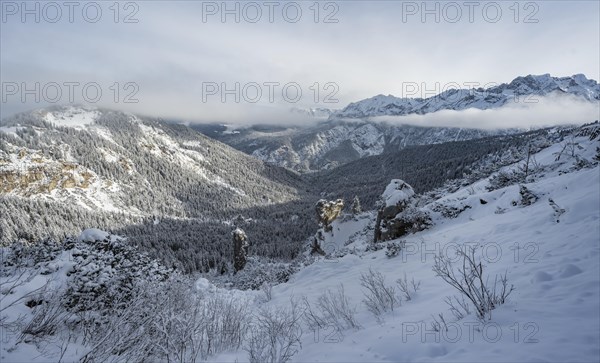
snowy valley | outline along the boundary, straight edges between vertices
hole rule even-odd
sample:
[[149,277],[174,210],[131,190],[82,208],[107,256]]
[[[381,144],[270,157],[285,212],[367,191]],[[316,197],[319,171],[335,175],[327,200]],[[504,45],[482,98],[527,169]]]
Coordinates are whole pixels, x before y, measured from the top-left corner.
[[0,363],[247,363],[600,362],[600,83],[600,1],[286,1],[1,1],[0,9]]
[[[216,264],[188,275],[163,255],[158,261],[135,246],[144,246],[133,232],[111,234],[94,228],[65,239],[28,240],[24,234],[2,248],[1,307],[2,361],[21,362],[73,361],[199,361],[304,362],[489,361],[597,361],[600,355],[599,339],[600,257],[600,126],[597,122],[578,127],[557,127],[497,141],[513,148],[493,150],[469,164],[469,172],[424,189],[416,178],[411,184],[382,172],[375,191],[377,201],[361,203],[360,198],[337,200],[343,193],[334,186],[323,201],[310,186],[323,188],[339,176],[318,175],[312,182],[296,174],[261,173],[267,182],[279,181],[285,189],[272,189],[268,203],[284,203],[285,208],[270,215],[284,217],[297,212],[290,225],[312,218],[311,228],[295,244],[298,252],[286,260],[258,242],[277,230],[256,231],[259,215],[235,212],[220,221],[224,243],[241,242],[223,251],[223,256],[235,256],[237,266]],[[16,166],[28,171],[41,167],[43,175],[26,183],[20,178],[3,198],[4,204],[31,196],[64,206],[78,203],[95,211],[94,201],[102,202],[94,185],[111,181],[96,171],[89,171],[91,182],[86,182],[84,164],[65,149],[60,159],[79,163],[69,175],[76,183],[70,187],[50,156],[23,146],[28,135],[23,131],[3,136],[3,175],[31,175],[12,171]],[[194,169],[204,183],[241,198],[254,198],[247,184],[235,184],[230,175],[214,176],[207,165],[223,155],[243,165],[256,165],[248,157],[182,129],[183,141],[161,122],[153,129],[137,118],[142,137],[138,142],[151,160],[164,157],[170,163]],[[128,157],[119,146],[108,148],[115,141],[107,138],[111,129],[97,132],[97,121],[85,126],[87,133],[96,132],[99,153],[107,164]],[[135,224],[147,217],[155,229],[166,223],[159,214],[139,207],[124,214]],[[132,187],[142,179],[141,162],[131,158],[118,169],[131,176]],[[304,188],[305,206],[285,203],[301,197],[276,192]],[[63,130],[30,121],[41,136]],[[182,213],[179,217],[184,226],[198,216]],[[159,184],[149,182],[155,195],[162,195]],[[160,248],[158,237],[145,250]],[[109,198],[124,200],[118,189]],[[415,172],[409,167],[405,173],[409,180]],[[223,153],[204,152],[206,146]],[[373,166],[387,161],[372,159]]]

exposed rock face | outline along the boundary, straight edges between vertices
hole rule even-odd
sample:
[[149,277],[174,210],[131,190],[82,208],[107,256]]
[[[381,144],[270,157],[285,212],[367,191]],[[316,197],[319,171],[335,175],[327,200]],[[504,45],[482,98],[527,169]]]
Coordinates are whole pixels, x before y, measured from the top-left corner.
[[351,210],[352,210],[352,214],[355,215],[359,214],[362,212],[362,208],[358,196],[355,196],[353,202]]
[[327,253],[322,249],[321,245],[324,240],[323,232],[322,228],[317,231],[317,232],[314,237],[312,246],[311,247],[311,254],[318,254],[323,256]]
[[341,214],[344,207],[344,202],[341,198],[334,201],[329,201],[322,199],[317,202],[315,209],[320,228],[315,235],[311,248],[311,254],[317,254],[324,255],[326,254],[321,245],[325,238],[324,233],[332,231],[331,223]]
[[427,228],[431,222],[430,218],[427,213],[413,206],[412,205],[415,193],[412,187],[401,179],[394,179],[389,184],[382,195],[380,202],[380,207],[377,218],[374,238],[374,242],[385,241],[398,238],[409,233],[413,233]]
[[19,195],[28,196],[50,192],[55,189],[76,188],[88,188],[90,184],[96,180],[95,176],[91,171],[80,165],[72,163],[62,162],[54,162],[40,159],[39,161],[31,162],[23,162],[20,168],[9,167],[0,165],[0,193],[7,193],[12,192]]
[[247,260],[248,249],[249,245],[247,236],[245,232],[240,228],[236,228],[232,233],[232,237],[234,245],[234,267],[236,272],[244,268]]
[[316,210],[317,218],[319,225],[326,231],[330,231],[331,227],[330,225],[332,221],[336,219],[341,213],[343,209],[344,205],[344,201],[342,199],[338,199],[335,201],[327,201],[322,199],[317,202],[316,206]]

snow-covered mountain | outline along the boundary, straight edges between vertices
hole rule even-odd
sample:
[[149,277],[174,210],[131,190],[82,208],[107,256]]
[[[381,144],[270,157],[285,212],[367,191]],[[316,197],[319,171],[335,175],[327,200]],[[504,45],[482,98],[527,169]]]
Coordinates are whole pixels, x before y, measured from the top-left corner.
[[[0,151],[0,177],[2,181],[0,192],[6,195],[24,196],[68,203],[96,210],[117,210],[145,214],[161,210],[173,215],[187,215],[180,199],[164,195],[161,184],[180,177],[188,178],[202,187],[195,187],[195,197],[207,203],[215,203],[218,195],[230,195],[233,202],[245,206],[284,202],[293,199],[296,192],[292,186],[268,182],[262,174],[267,169],[276,170],[291,181],[296,176],[281,169],[275,169],[185,127],[120,112],[81,107],[61,107],[35,111],[4,120],[0,132],[3,136]],[[128,201],[128,195],[139,194],[141,187],[147,195],[147,200],[155,200],[155,204],[145,206]],[[162,181],[155,180],[158,175]]]
[[430,128],[405,125],[393,125],[365,120],[348,121],[344,120],[329,120],[314,125],[302,127],[266,126],[254,126],[225,131],[203,126],[191,126],[233,147],[268,163],[288,168],[300,172],[311,172],[330,169],[364,157],[397,151],[410,146],[435,144],[453,141],[459,141],[513,133],[518,130],[485,130],[454,128]]
[[473,89],[450,89],[439,94],[428,98],[400,98],[392,96],[379,95],[350,104],[341,110],[332,114],[331,119],[348,118],[366,118],[380,116],[399,116],[413,114],[425,114],[443,110],[462,110],[473,108],[482,110],[501,107],[513,102],[527,102],[529,97],[555,94],[560,95],[569,94],[593,102],[600,100],[600,86],[595,80],[587,79],[585,75],[579,74],[568,77],[553,77],[548,74],[542,75],[531,75],[516,78],[508,84],[505,83],[485,89],[481,88]]
[[[250,264],[234,275],[181,276],[140,254],[124,239],[91,229],[58,245],[47,241],[34,245],[15,244],[2,250],[0,332],[4,338],[0,353],[3,360],[24,362],[69,361],[187,361],[386,362],[411,361],[456,362],[503,361],[595,362],[600,359],[598,302],[600,298],[600,209],[600,126],[596,123],[579,128],[554,130],[546,135],[549,142],[523,159],[456,188],[440,188],[434,197],[428,194],[415,195],[409,185],[394,179],[377,191],[382,196],[380,209],[341,215],[320,233],[326,256],[310,256],[308,247],[293,270],[283,273],[273,264]],[[421,212],[430,220],[425,229],[380,242],[373,242],[379,213],[399,204]],[[261,289],[239,290],[230,282],[256,279]],[[471,281],[483,290],[459,290]],[[448,283],[445,266],[458,285]],[[402,211],[395,218],[411,218]],[[473,256],[471,269],[465,257]],[[490,299],[495,304],[477,305]],[[478,316],[478,309],[484,309],[486,315]]]
[[327,108],[320,107],[306,108],[293,107],[289,111],[293,114],[297,114],[307,116],[311,118],[320,119],[325,119],[331,116],[331,115],[338,110],[334,110]]
[[[379,116],[400,116],[412,114],[428,114],[443,110],[465,110],[471,108],[483,110],[503,107],[515,102],[525,103],[538,101],[535,97],[570,95],[592,103],[600,101],[600,86],[595,80],[587,79],[583,74],[557,78],[547,74],[536,76],[531,75],[516,78],[512,82],[484,89],[451,89],[429,98],[402,98],[380,95],[350,104],[341,110],[295,110],[318,119],[329,113],[328,121],[313,122],[306,126],[269,126],[259,125],[238,128],[234,130],[205,126],[191,126],[208,135],[266,162],[301,172],[312,172],[332,168],[364,157],[396,151],[407,147],[473,139],[496,135],[501,135],[525,131],[517,129],[499,129],[489,130],[443,127],[425,127],[377,122],[370,119]],[[573,120],[577,122],[587,122],[591,120]]]
[[[477,158],[506,149],[522,149],[522,138],[489,140],[484,143],[462,144],[440,144],[432,150],[387,153],[404,164],[396,169],[381,159],[372,160],[374,165],[357,164],[358,171],[344,168],[311,177],[265,163],[184,126],[121,112],[92,108],[70,106],[45,109],[21,114],[2,121],[0,136],[0,214],[11,216],[0,220],[1,244],[21,238],[30,241],[48,236],[53,238],[80,233],[82,226],[105,229],[129,236],[132,242],[144,247],[154,255],[186,272],[205,271],[220,265],[225,272],[231,251],[228,234],[232,225],[242,224],[253,244],[252,248],[261,256],[293,259],[301,251],[302,243],[316,226],[312,210],[320,195],[339,192],[346,198],[352,198],[351,192],[364,197],[366,206],[372,206],[372,188],[356,189],[365,182],[379,185],[387,179],[401,177],[417,184],[416,190],[425,191],[442,185],[445,181],[470,172],[470,168]],[[364,152],[354,151],[362,161],[374,157],[372,150],[379,152],[386,146],[375,124],[341,123],[316,137],[310,133],[306,136],[306,154],[320,157],[326,148],[325,157],[350,161],[343,148],[362,145]],[[289,129],[252,127],[252,133],[285,137]],[[353,135],[351,143],[327,149],[348,135]],[[442,137],[429,140],[440,143],[445,135],[433,133],[426,137]],[[314,142],[319,146],[311,149]]]
[[[144,246],[152,253],[189,272],[206,269],[229,259],[229,229],[234,220],[251,221],[246,230],[255,242],[254,248],[264,254],[295,256],[314,224],[309,213],[315,196],[304,180],[294,172],[265,163],[184,126],[121,112],[94,108],[69,106],[44,109],[25,113],[3,120],[0,130],[0,243],[5,244],[20,238],[31,241],[46,237],[56,238],[79,233],[83,225],[127,234],[133,243]],[[269,237],[284,230],[273,249]],[[290,214],[290,203],[295,206]],[[190,263],[181,263],[182,257]]]

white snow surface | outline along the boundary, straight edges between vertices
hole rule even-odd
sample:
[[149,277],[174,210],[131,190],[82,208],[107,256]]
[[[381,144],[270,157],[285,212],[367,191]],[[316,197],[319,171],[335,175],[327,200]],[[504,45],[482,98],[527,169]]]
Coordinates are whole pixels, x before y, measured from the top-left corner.
[[115,241],[119,239],[123,240],[124,238],[120,236],[114,235],[102,230],[94,228],[84,230],[79,236],[78,239],[80,241],[89,242],[102,241],[109,237],[110,237],[111,241]]
[[94,108],[70,106],[62,108],[60,111],[52,111],[47,113],[44,118],[44,120],[56,126],[69,127],[83,129],[85,126],[93,124],[100,114],[100,111]]
[[[325,235],[325,248],[330,255],[304,267],[287,282],[273,287],[271,302],[258,298],[261,292],[220,289],[204,278],[196,280],[197,291],[213,291],[244,300],[253,310],[289,306],[290,298],[306,298],[313,303],[328,289],[335,290],[342,283],[351,306],[355,306],[360,329],[337,331],[333,328],[314,332],[303,326],[302,349],[292,358],[294,362],[599,362],[600,357],[600,169],[598,165],[591,168],[573,169],[574,159],[564,154],[556,161],[562,146],[557,143],[534,156],[543,169],[525,186],[540,198],[530,206],[519,205],[519,185],[513,185],[488,192],[489,178],[478,181],[434,202],[450,206],[462,204],[471,206],[452,220],[433,213],[435,225],[427,230],[403,237],[407,244],[397,257],[387,258],[384,250],[366,252],[365,247],[372,242],[374,212],[367,212],[353,218],[333,221],[332,230]],[[509,282],[516,288],[505,303],[492,311],[491,320],[482,323],[472,313],[461,320],[454,319],[443,299],[458,293],[432,271],[435,253],[449,253],[471,244],[479,245],[477,258],[492,281],[495,275],[507,273]],[[410,301],[403,300],[401,306],[383,316],[383,322],[378,323],[364,305],[360,276],[371,268],[385,275],[387,284],[394,285],[396,280],[405,276],[421,283]],[[33,344],[20,344],[13,350],[0,349],[2,361],[43,362],[48,361]],[[578,152],[581,158],[591,159],[600,143],[582,137],[575,139],[582,148]],[[247,352],[241,350],[212,356],[210,361],[248,361]],[[429,324],[442,313],[450,327],[448,331],[434,332]],[[82,347],[72,346],[65,354],[64,361],[77,361]],[[565,210],[558,223],[549,199]],[[40,287],[45,277],[41,275],[22,289]],[[29,309],[20,303],[11,313],[30,314]],[[68,269],[69,259],[65,257],[58,273],[62,277]],[[88,230],[83,233],[84,238],[100,235],[102,231]],[[11,300],[23,295],[19,290]],[[518,168],[516,164],[504,169]]]
[[393,179],[390,183],[386,188],[382,195],[386,207],[393,206],[409,201],[415,194],[413,188],[407,183],[402,180],[398,179]]
[[[303,269],[292,277],[289,282],[272,287],[273,298],[266,306],[288,306],[290,297],[306,297],[313,303],[326,289],[334,290],[342,283],[351,305],[356,307],[360,329],[338,332],[333,328],[316,333],[303,328],[302,349],[291,361],[298,362],[598,362],[600,358],[600,209],[600,171],[598,166],[577,171],[569,170],[574,160],[563,155],[557,163],[555,159],[562,146],[557,144],[534,155],[545,170],[535,182],[524,184],[540,198],[531,206],[514,206],[512,202],[519,200],[519,186],[515,185],[487,192],[488,179],[481,180],[437,201],[449,204],[465,203],[471,207],[452,220],[434,214],[436,224],[431,229],[404,237],[407,247],[395,258],[386,258],[384,250],[360,253],[371,240],[373,234],[368,225],[375,215],[367,213],[347,222],[333,221],[331,233],[325,236],[324,248],[329,252],[354,251],[338,258],[323,258]],[[450,253],[471,243],[479,245],[477,256],[490,278],[506,272],[510,283],[516,287],[507,302],[493,310],[491,321],[480,322],[473,313],[456,322],[443,299],[459,293],[433,273],[434,255],[439,252]],[[379,324],[362,303],[363,290],[358,279],[371,268],[384,274],[388,284],[395,285],[396,279],[406,276],[422,283],[410,301],[403,301],[402,306],[385,315],[383,324]],[[448,323],[450,329],[436,334],[429,325],[441,312]],[[248,361],[244,351],[215,356],[213,361]],[[598,142],[577,138],[585,148],[580,155],[590,159]],[[565,211],[558,224],[548,201],[550,197]],[[516,164],[505,169],[517,168]]]

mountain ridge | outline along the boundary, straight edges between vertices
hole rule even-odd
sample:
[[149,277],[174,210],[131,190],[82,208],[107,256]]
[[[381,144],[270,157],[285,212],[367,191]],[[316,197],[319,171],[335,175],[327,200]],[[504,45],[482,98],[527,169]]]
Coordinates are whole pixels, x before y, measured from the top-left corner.
[[501,107],[511,102],[519,102],[519,97],[528,96],[545,96],[555,92],[562,94],[571,94],[591,102],[600,100],[600,85],[594,79],[588,79],[583,73],[565,77],[553,77],[549,74],[535,75],[519,76],[510,82],[487,88],[465,89],[450,89],[428,98],[411,98],[379,95],[351,103],[341,110],[331,114],[330,119],[351,118],[349,119],[383,116],[400,116],[412,114],[425,114],[445,110],[464,110],[470,108],[474,108],[483,110],[493,108]]
[[[539,101],[535,98],[557,94],[561,96],[569,95],[589,102],[600,100],[600,85],[582,74],[566,77],[555,77],[546,74],[537,76],[530,75],[518,77],[510,82],[484,89],[451,89],[429,98],[402,98],[380,95],[350,104],[341,110],[321,110],[318,114],[309,110],[303,114],[313,115],[312,121],[321,120],[306,126],[250,126],[231,129],[224,126],[190,126],[235,148],[266,162],[304,173],[308,173],[331,169],[362,158],[396,151],[411,146],[468,140],[491,136],[512,134],[528,130],[516,128],[482,129],[453,127],[432,127],[415,124],[400,124],[401,118],[394,123],[374,119],[381,116],[403,116],[415,114],[421,115],[446,110],[462,111],[471,108],[484,110],[501,108],[517,102],[525,103]],[[587,120],[575,120],[580,123],[594,121]],[[323,121],[322,116],[328,113],[329,117]],[[298,109],[291,109],[291,113],[298,113]]]

